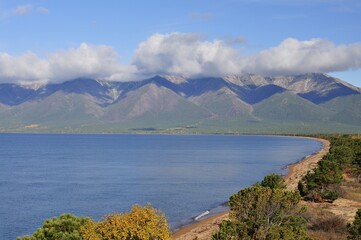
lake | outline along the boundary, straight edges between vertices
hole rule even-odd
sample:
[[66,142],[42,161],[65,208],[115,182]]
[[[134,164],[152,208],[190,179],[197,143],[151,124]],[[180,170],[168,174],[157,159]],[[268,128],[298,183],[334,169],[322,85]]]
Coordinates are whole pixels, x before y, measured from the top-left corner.
[[273,172],[284,173],[287,165],[296,162],[320,149],[323,145],[315,140],[303,138],[266,136],[186,135],[118,135],[86,134],[73,135],[69,134],[0,134],[0,239],[5,240],[32,233],[40,226],[45,219],[65,213],[72,213],[79,216],[90,216],[97,220],[107,213],[128,211],[135,202],[142,205],[149,203],[160,209],[166,214],[173,229],[191,222],[192,218],[208,210],[214,213],[224,210],[222,206],[233,193],[262,179],[265,175]]

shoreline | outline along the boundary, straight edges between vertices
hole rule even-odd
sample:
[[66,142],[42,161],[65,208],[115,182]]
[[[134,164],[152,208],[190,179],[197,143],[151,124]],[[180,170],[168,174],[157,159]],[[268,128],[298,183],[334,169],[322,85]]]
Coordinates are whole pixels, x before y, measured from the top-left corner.
[[307,174],[308,171],[313,169],[317,166],[317,162],[322,159],[323,156],[329,152],[330,145],[329,141],[325,139],[308,137],[303,137],[306,138],[316,140],[320,142],[323,145],[321,149],[313,154],[295,163],[291,164],[287,166],[288,172],[287,170],[287,175],[283,177],[285,181],[286,187],[289,190],[293,191],[297,189],[297,187],[299,180],[301,180],[303,176]]
[[[299,136],[299,137],[311,139],[315,140],[319,142],[323,145],[321,149],[311,155],[304,158],[297,162],[287,165],[287,174],[283,177],[288,190],[292,191],[297,189],[298,182],[307,172],[307,171],[311,170],[317,166],[317,162],[322,159],[323,156],[329,152],[330,145],[329,141],[324,139],[311,137],[305,137]],[[182,227],[174,232],[172,236],[173,240],[191,240],[195,239],[202,240],[208,240],[212,236],[213,232],[217,231],[219,224],[224,220],[229,219],[229,211],[213,215],[198,222]]]

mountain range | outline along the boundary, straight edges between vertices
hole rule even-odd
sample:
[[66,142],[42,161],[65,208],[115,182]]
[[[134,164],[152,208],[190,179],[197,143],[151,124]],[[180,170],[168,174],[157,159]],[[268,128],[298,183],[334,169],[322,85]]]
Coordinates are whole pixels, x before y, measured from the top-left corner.
[[117,133],[155,132],[164,133],[256,133],[260,134],[289,133],[361,133],[361,90],[343,81],[321,73],[312,73],[299,75],[268,77],[250,74],[245,74],[240,76],[187,78],[178,76],[157,76],[140,81],[118,82],[80,78],[61,83],[38,86],[11,84],[0,84],[0,132],[60,132]]

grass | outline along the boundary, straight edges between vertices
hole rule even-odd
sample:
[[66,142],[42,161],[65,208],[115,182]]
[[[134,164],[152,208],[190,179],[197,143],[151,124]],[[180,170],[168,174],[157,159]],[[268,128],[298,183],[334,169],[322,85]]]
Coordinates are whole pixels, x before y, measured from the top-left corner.
[[[314,207],[307,211],[309,223],[309,232],[311,236],[317,239],[328,239],[332,240],[341,239],[347,239],[347,225],[346,220],[326,210],[327,206],[325,209]],[[361,184],[356,182],[354,177],[348,174],[344,174],[344,179],[342,183],[338,186],[336,190],[340,193],[342,198],[350,200],[357,202],[361,202]]]
[[343,198],[355,201],[361,201],[361,183],[356,183],[354,179],[350,179],[347,181],[343,181],[341,185],[342,192],[342,196]]
[[311,236],[317,239],[324,240],[342,240],[347,239],[347,224],[345,220],[337,216],[332,213],[316,207],[309,206],[306,212],[303,214],[308,223],[308,231]]

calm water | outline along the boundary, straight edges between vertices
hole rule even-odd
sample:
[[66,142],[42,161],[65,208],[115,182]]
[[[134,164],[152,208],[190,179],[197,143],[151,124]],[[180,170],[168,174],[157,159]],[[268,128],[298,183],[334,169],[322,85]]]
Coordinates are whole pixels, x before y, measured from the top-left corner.
[[191,218],[207,210],[217,211],[218,207],[228,199],[231,194],[262,179],[264,175],[273,172],[281,173],[286,165],[297,161],[319,150],[322,145],[316,141],[307,139],[286,137],[254,136],[144,135],[47,135],[25,134],[0,134],[0,239],[5,240],[33,232],[42,225],[43,220],[67,212],[82,216],[90,216],[98,220],[104,214],[129,210],[133,203],[145,204],[149,202],[166,214],[173,228],[189,222]]

